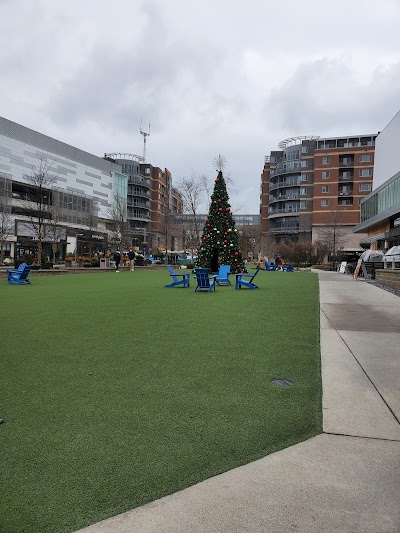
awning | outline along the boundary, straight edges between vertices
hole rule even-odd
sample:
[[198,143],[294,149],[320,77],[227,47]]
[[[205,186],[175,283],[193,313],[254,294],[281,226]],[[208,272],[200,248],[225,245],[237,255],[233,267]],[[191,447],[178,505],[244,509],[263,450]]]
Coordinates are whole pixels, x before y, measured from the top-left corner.
[[385,233],[381,233],[372,236],[366,237],[360,240],[360,243],[363,244],[370,244],[378,240],[385,240]]

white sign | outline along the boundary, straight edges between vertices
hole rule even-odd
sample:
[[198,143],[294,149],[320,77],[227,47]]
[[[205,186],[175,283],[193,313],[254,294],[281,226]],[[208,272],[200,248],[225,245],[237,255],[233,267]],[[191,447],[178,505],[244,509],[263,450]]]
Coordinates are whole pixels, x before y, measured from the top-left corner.
[[346,270],[347,262],[348,261],[342,261],[340,265],[339,272],[339,273],[343,273],[344,274]]

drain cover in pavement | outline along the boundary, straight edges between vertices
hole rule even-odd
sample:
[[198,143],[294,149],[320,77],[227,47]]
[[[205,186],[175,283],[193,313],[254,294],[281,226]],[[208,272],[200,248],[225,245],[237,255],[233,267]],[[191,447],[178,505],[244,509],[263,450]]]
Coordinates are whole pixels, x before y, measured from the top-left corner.
[[293,382],[289,380],[283,379],[274,379],[272,382],[273,384],[281,386],[292,386],[293,384]]

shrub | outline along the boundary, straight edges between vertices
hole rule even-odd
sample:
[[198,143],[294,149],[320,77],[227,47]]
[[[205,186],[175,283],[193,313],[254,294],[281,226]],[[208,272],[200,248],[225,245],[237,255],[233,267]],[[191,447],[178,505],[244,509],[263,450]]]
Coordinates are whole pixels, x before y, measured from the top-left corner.
[[91,262],[91,266],[94,267],[100,267],[100,261],[98,260],[94,260]]

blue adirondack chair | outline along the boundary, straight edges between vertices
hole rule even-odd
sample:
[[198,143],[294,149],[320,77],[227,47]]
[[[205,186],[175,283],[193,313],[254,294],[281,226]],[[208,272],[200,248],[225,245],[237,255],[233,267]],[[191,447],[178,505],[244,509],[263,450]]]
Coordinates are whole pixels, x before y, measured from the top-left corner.
[[172,283],[165,285],[165,288],[169,288],[179,286],[183,286],[183,288],[189,287],[190,285],[190,273],[185,273],[183,274],[179,273],[175,273],[171,266],[169,265],[168,264],[167,268],[171,277],[172,277],[173,281]]
[[230,271],[230,265],[220,265],[219,271],[215,280],[218,285],[231,285],[231,283],[229,279]]
[[268,271],[275,271],[276,269],[275,265],[270,265],[272,264],[268,261],[265,261],[265,270]]
[[[249,273],[240,273],[236,274],[236,282],[235,289],[240,289],[242,286],[247,287],[250,289],[256,289],[259,287],[253,283],[253,281],[260,269],[260,267],[257,267],[257,268],[253,274]],[[242,278],[246,277],[250,278],[249,280],[245,280]]]
[[283,267],[283,271],[286,272],[293,272],[294,270],[293,265],[290,261],[288,264],[289,265],[284,265]]
[[31,269],[32,268],[25,263],[21,263],[18,268],[19,269],[13,270],[7,270],[7,276],[9,284],[16,284],[20,285],[29,284],[32,282],[28,278]]
[[215,283],[216,275],[209,276],[208,269],[202,268],[196,268],[196,276],[197,285],[194,292],[197,292],[203,290],[207,290],[209,293],[213,288],[215,292]]

